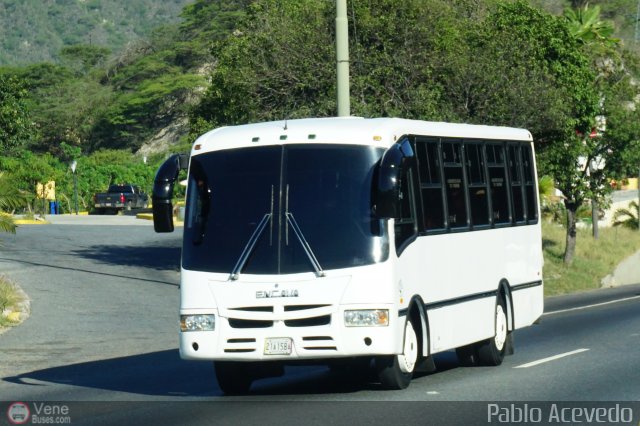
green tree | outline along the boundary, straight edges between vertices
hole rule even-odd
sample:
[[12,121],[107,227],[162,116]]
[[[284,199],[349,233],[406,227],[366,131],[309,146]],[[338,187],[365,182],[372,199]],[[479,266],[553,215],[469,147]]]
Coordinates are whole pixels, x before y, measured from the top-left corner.
[[14,184],[4,172],[0,172],[0,230],[6,232],[15,233],[16,225],[12,215],[5,213],[21,206],[24,201],[24,197],[16,188]]
[[601,8],[597,5],[591,8],[587,2],[582,6],[565,9],[564,16],[568,20],[570,34],[583,43],[598,47],[614,47],[620,40],[613,37],[614,31],[614,26],[612,22],[608,21],[601,21],[600,16]]
[[250,5],[246,19],[232,35],[216,45],[214,53],[218,60],[211,76],[211,84],[194,113],[194,119],[198,117],[210,122],[212,126],[273,119],[332,115],[335,109],[333,76],[334,72],[334,53],[330,19],[331,3],[308,0],[295,1],[261,0]]
[[50,154],[37,155],[29,151],[23,151],[11,157],[0,157],[0,170],[10,170],[12,184],[16,190],[24,194],[25,203],[28,209],[33,212],[40,211],[45,212],[46,208],[40,194],[37,194],[37,185],[51,181],[59,182],[62,168],[58,160]]
[[39,152],[49,152],[55,155],[61,155],[60,143],[63,141],[86,150],[89,148],[95,125],[101,120],[112,100],[113,96],[111,89],[88,77],[79,77],[79,78],[60,81],[37,91],[41,98],[33,109],[35,118],[41,130],[41,137],[38,142],[32,145],[33,149]]
[[636,230],[640,229],[640,206],[638,201],[632,201],[629,205],[627,209],[619,209],[615,212],[613,217],[614,221],[613,226],[621,226],[629,229]]
[[26,105],[26,101],[27,93],[22,82],[15,77],[0,74],[0,149],[4,153],[9,153],[16,152],[29,142],[28,141],[35,135],[35,129],[29,115]]
[[437,58],[432,61],[435,65],[432,73],[442,91],[439,108],[453,111],[454,120],[483,124],[504,125],[527,128],[532,132],[539,147],[549,145],[573,132],[576,127],[588,127],[584,116],[585,108],[593,108],[593,99],[586,103],[584,90],[576,90],[581,82],[592,81],[592,75],[588,71],[588,64],[572,50],[575,44],[561,21],[554,17],[532,8],[523,2],[498,2],[496,6],[485,11],[481,10],[458,17],[456,33],[447,44],[442,47]]
[[[593,114],[591,129],[579,130],[572,141],[564,146],[556,145],[549,149],[550,168],[558,183],[559,189],[564,193],[567,210],[567,240],[564,256],[565,263],[571,263],[574,255],[576,213],[586,200],[592,200],[595,206],[604,204],[611,190],[610,179],[623,177],[633,164],[640,160],[640,127],[638,123],[639,114],[635,110],[635,99],[638,93],[633,82],[637,71],[634,58],[622,50],[617,39],[612,37],[614,27],[610,23],[601,21],[598,7],[591,9],[586,5],[578,10],[564,12],[572,35],[580,44],[578,52],[589,59],[595,77],[592,83],[584,82],[586,88],[598,94],[598,107]],[[593,230],[597,230],[596,222]]]
[[61,49],[60,54],[63,63],[69,68],[75,71],[79,75],[85,75],[97,67],[101,67],[106,61],[111,51],[107,48],[91,45],[75,44],[77,45],[67,46]]

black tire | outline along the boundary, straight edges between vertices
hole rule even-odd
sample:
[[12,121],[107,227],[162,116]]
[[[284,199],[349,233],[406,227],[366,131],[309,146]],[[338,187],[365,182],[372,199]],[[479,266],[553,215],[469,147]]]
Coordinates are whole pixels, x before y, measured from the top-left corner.
[[253,381],[251,370],[246,363],[227,361],[216,361],[214,364],[215,372],[219,387],[226,395],[239,395],[247,393],[249,390]]
[[419,342],[414,325],[410,319],[407,319],[405,326],[403,353],[399,355],[376,357],[375,362],[376,368],[380,382],[386,389],[404,389],[408,387],[412,379],[415,368],[419,360]]
[[328,365],[332,376],[339,382],[357,384],[363,383],[370,378],[371,371],[371,365],[372,357],[357,357],[355,358],[336,360]]
[[502,363],[506,353],[507,343],[509,333],[508,328],[508,322],[506,304],[502,296],[499,296],[496,304],[494,321],[495,323],[495,332],[494,337],[486,340],[480,343],[477,348],[478,360],[482,365],[493,366],[497,366]]
[[456,354],[458,358],[460,366],[468,367],[475,366],[479,364],[478,353],[478,344],[472,344],[462,347],[456,348]]

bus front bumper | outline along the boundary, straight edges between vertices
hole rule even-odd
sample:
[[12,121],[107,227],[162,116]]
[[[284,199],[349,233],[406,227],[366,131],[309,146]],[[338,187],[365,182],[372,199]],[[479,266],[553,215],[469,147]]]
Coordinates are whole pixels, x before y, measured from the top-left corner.
[[278,361],[292,361],[395,354],[400,352],[403,326],[400,322],[396,312],[393,316],[392,306],[375,306],[376,310],[389,310],[388,324],[375,326],[345,326],[344,309],[331,315],[328,321],[308,318],[301,318],[297,320],[245,321],[216,317],[215,329],[211,331],[180,331],[180,354],[183,359],[195,360]]

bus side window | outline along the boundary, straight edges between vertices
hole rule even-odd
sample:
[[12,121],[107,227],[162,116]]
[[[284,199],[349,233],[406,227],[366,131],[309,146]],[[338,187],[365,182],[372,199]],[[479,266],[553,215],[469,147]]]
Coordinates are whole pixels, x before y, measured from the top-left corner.
[[465,143],[465,149],[467,170],[468,188],[471,211],[472,226],[488,225],[490,222],[487,185],[484,159],[482,149],[482,145],[478,143]]
[[395,220],[395,227],[394,225],[396,252],[398,257],[409,242],[413,240],[417,234],[415,207],[415,198],[413,194],[413,174],[410,169],[403,173],[401,181],[401,199],[400,201],[401,217]]
[[420,182],[420,187],[422,199],[422,207],[424,227],[427,231],[432,230],[444,230],[446,226],[445,219],[443,195],[443,185],[438,143],[438,139],[418,139],[416,142],[416,151]]
[[524,176],[527,212],[527,219],[528,223],[536,223],[538,219],[538,213],[536,201],[537,201],[536,191],[536,182],[533,164],[533,154],[531,146],[526,146],[521,151]]
[[505,164],[504,146],[502,144],[488,143],[486,146],[486,151],[489,174],[489,178],[491,194],[492,215],[493,223],[497,225],[512,223],[509,211],[509,203]]
[[461,142],[443,142],[442,147],[447,200],[448,214],[448,223],[451,229],[468,227],[466,199],[462,159],[462,146]]
[[525,219],[525,211],[523,187],[523,183],[521,169],[521,164],[522,158],[520,152],[520,147],[515,145],[508,145],[508,160],[510,175],[512,200],[513,206],[514,219],[516,223],[522,223]]

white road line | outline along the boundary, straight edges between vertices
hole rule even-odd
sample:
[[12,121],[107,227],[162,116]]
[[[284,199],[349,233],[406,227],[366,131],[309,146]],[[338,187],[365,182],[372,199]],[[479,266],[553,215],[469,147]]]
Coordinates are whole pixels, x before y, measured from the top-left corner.
[[543,316],[572,311],[580,310],[606,305],[631,300],[640,299],[640,296],[634,296],[632,297],[624,298],[606,302],[595,304],[578,307],[560,310],[548,312],[543,313]]
[[583,349],[579,349],[561,354],[560,354],[542,359],[525,364],[514,367],[512,368],[527,368],[531,367],[551,361],[583,352],[590,350],[586,348],[581,348]]

